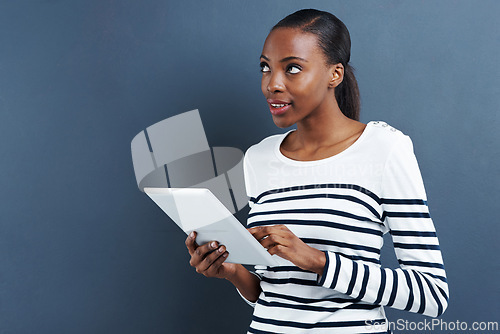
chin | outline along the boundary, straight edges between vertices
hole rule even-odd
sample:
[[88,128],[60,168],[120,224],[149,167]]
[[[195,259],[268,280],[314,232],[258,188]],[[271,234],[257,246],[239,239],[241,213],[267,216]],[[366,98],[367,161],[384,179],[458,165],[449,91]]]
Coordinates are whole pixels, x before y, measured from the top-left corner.
[[277,119],[274,117],[273,116],[273,121],[276,126],[280,128],[286,128],[290,127],[296,123],[294,123],[290,122],[286,120],[281,119]]

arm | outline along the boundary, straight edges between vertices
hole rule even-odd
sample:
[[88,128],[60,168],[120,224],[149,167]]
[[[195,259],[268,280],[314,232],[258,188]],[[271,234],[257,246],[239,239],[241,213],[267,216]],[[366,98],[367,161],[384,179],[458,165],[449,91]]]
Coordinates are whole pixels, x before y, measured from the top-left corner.
[[[232,263],[225,263],[229,253],[226,250],[225,246],[220,244],[216,241],[211,241],[201,245],[196,244],[196,232],[193,231],[186,239],[185,243],[191,257],[189,264],[195,268],[197,272],[207,277],[223,278],[231,282],[236,288],[242,298],[253,307],[261,292],[260,281],[260,277],[256,274],[247,270],[243,265]],[[246,190],[248,195],[249,182],[247,157],[245,154],[244,159],[244,174]]]
[[[255,304],[262,290],[260,286],[260,278],[257,273],[248,271],[243,265],[238,265],[238,267],[234,274],[226,278],[228,280],[236,287],[239,294],[250,306],[255,307]],[[249,163],[248,151],[244,153],[243,164],[243,169],[246,193],[249,198],[251,195],[251,183],[253,179],[253,173]],[[248,204],[250,208],[254,207],[252,201],[249,201]]]
[[406,135],[395,146],[386,163],[382,183],[383,191],[381,201],[384,223],[390,231],[394,244],[395,251],[400,267],[396,269],[382,268],[372,264],[360,263],[333,252],[325,252],[327,259],[322,275],[318,279],[318,284],[324,287],[334,289],[361,301],[400,309],[435,317],[441,315],[447,307],[449,294],[445,270],[433,222],[429,215],[423,183],[410,139]]
[[226,279],[232,283],[237,289],[241,296],[252,306],[257,300],[261,292],[260,282],[260,278],[255,274],[249,271],[243,266],[239,263],[233,275],[226,277]]
[[255,302],[260,294],[261,290],[260,285],[260,279],[255,275],[248,271],[245,267],[240,264],[228,263],[224,262],[229,254],[223,245],[219,245],[216,241],[209,242],[199,246],[195,243],[196,236],[196,232],[192,232],[186,239],[185,243],[191,256],[190,265],[195,268],[197,272],[207,277],[224,278],[231,282],[238,290],[241,296],[247,300],[251,304]]

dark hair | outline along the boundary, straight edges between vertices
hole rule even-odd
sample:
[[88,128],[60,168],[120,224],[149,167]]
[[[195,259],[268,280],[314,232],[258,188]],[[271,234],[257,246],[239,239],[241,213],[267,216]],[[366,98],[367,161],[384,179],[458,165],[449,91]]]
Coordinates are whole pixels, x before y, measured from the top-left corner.
[[342,21],[332,14],[327,12],[313,9],[303,9],[291,14],[279,21],[271,30],[272,31],[278,28],[298,28],[305,32],[313,33],[317,36],[319,45],[324,52],[328,65],[341,63],[344,67],[344,77],[342,82],[335,89],[335,97],[340,109],[345,116],[355,120],[359,120],[360,106],[360,100],[358,84],[354,75],[354,68],[349,64],[351,43],[350,36],[347,28]]

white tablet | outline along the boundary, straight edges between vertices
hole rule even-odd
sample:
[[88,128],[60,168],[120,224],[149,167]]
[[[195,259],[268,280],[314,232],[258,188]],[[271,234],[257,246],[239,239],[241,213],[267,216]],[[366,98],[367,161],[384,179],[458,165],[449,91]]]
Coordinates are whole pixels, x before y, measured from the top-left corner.
[[211,191],[205,188],[147,188],[143,190],[187,235],[193,230],[197,232],[196,241],[198,245],[214,240],[225,246],[229,254],[225,262],[253,265],[279,265],[275,255],[271,255],[214,195]]

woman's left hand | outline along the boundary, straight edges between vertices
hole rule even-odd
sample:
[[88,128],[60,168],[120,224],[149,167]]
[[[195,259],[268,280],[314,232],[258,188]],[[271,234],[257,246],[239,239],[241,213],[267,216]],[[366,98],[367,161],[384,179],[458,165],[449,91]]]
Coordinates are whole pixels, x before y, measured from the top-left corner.
[[269,226],[260,226],[249,228],[248,231],[260,242],[262,246],[266,248],[271,255],[275,254],[290,261],[300,268],[314,272],[322,275],[326,260],[325,254],[321,251],[306,244],[284,225],[273,225]]

